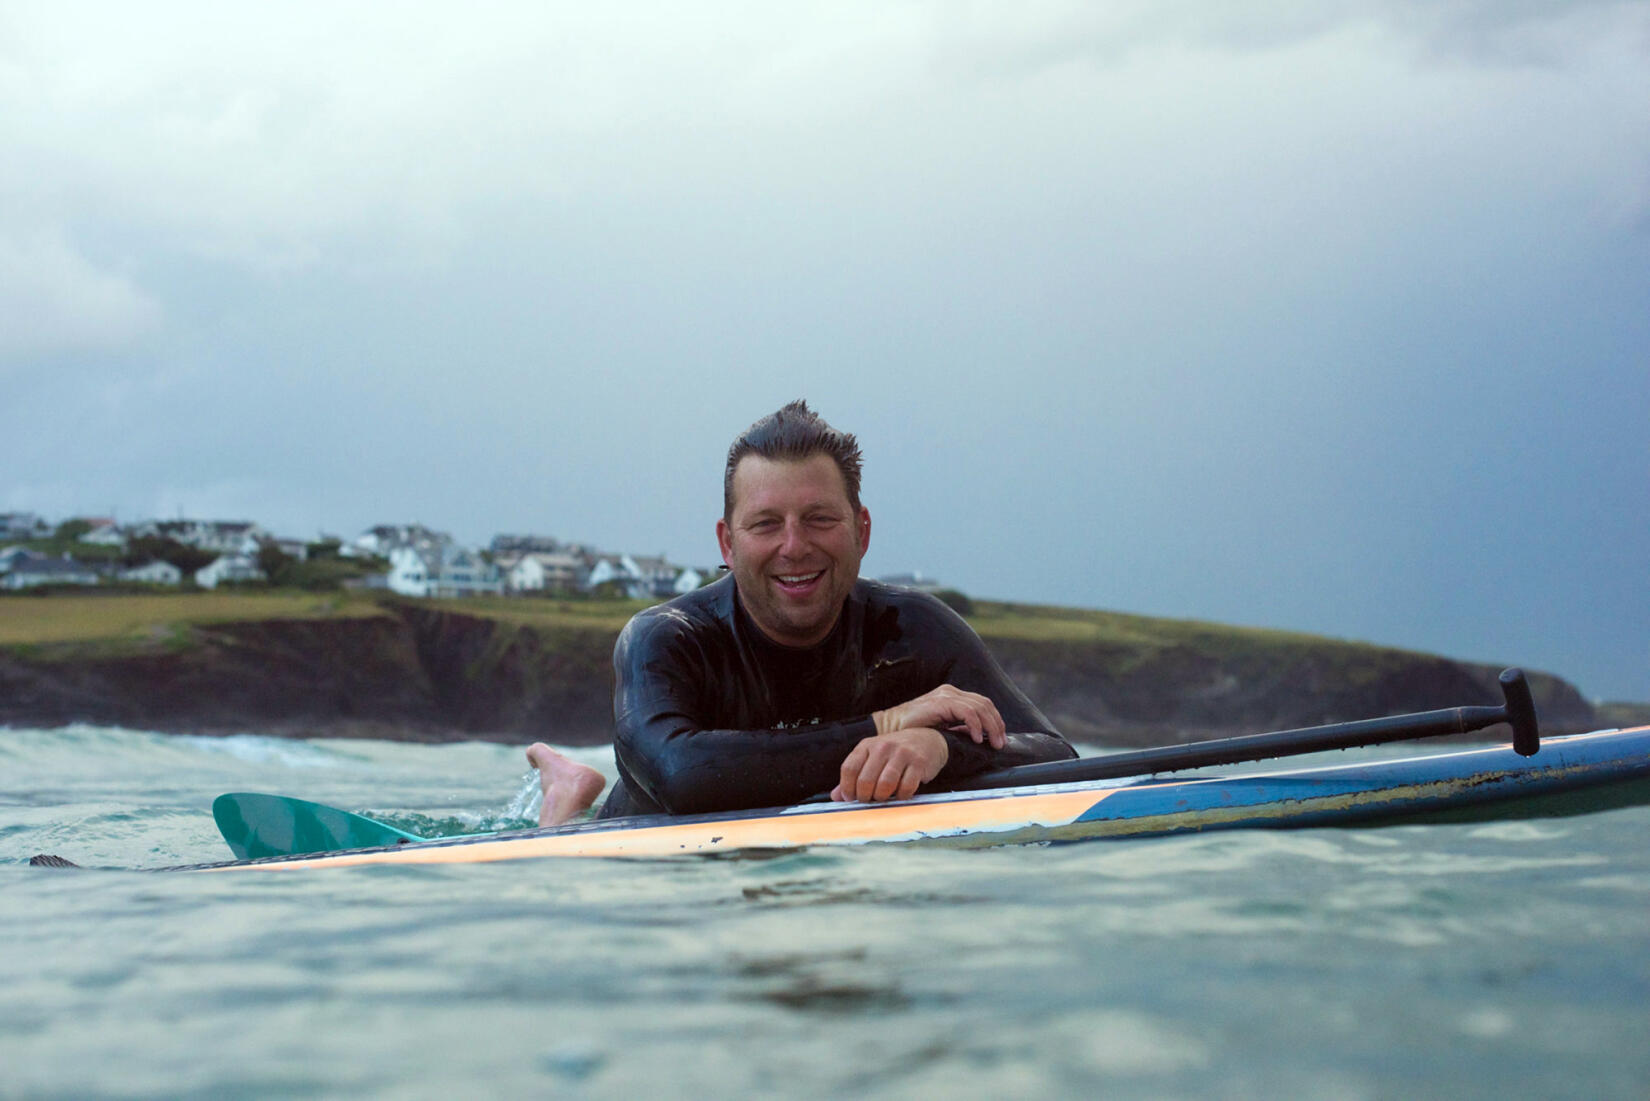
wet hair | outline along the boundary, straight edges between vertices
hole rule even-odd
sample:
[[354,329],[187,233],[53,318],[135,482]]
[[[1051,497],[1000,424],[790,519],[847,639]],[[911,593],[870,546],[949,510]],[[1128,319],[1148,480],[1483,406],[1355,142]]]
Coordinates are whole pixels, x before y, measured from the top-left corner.
[[736,469],[743,458],[753,454],[772,461],[803,461],[817,454],[828,454],[841,472],[851,507],[858,513],[862,457],[855,435],[837,430],[810,409],[804,400],[799,399],[754,422],[734,442],[728,452],[724,476],[724,518],[731,521],[733,504],[733,482]]

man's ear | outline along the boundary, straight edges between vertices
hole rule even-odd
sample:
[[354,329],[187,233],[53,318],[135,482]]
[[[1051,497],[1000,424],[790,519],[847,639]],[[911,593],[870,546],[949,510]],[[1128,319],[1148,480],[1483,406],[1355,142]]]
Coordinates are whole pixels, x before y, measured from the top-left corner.
[[865,507],[861,506],[858,513],[860,551],[862,556],[867,552],[870,540],[871,522],[870,514]]
[[726,518],[718,518],[715,525],[718,544],[725,565],[732,569],[732,534]]

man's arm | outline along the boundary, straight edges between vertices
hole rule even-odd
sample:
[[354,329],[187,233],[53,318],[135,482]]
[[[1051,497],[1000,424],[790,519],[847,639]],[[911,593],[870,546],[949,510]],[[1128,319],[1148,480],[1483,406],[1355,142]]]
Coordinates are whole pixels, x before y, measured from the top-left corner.
[[970,627],[940,601],[923,598],[932,607],[920,608],[925,647],[932,645],[951,682],[869,717],[779,730],[723,729],[708,725],[702,711],[706,684],[719,676],[699,649],[691,627],[668,615],[641,614],[626,627],[615,649],[615,752],[623,776],[652,807],[672,814],[790,805],[829,790],[839,798],[878,799],[909,797],[919,786],[942,791],[948,782],[995,768],[1076,757],[1075,752],[1003,672]]
[[[950,751],[942,768],[924,790],[945,790],[950,783],[987,771],[1035,763],[1076,758],[1077,754],[1036,706],[1005,673],[974,630],[951,608],[928,594],[911,594],[912,601],[922,609],[922,631],[928,636],[927,643],[948,655],[945,683],[966,697],[983,698],[996,708],[1004,735],[1002,743],[991,737],[977,738],[969,722],[954,717],[940,725]],[[926,696],[888,712],[909,725],[925,724],[942,690],[937,689]]]
[[667,617],[642,614],[625,627],[615,648],[615,754],[623,774],[649,802],[672,814],[791,805],[828,790],[838,781],[841,763],[862,740],[876,735],[875,723],[868,718],[776,730],[741,730],[710,727],[701,713],[706,679],[715,676],[687,628]]

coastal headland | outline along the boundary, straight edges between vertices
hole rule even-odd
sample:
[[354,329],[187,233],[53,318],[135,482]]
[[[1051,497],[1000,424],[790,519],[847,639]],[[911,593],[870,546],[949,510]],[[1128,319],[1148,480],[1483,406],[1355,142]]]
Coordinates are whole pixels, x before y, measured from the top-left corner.
[[[0,600],[0,725],[49,727],[81,722],[181,733],[228,734],[246,732],[304,737],[368,737],[411,741],[540,740],[576,745],[605,744],[611,737],[611,647],[624,622],[645,603],[625,600],[486,599],[410,600],[361,593],[223,592],[19,597]],[[1303,634],[1065,608],[973,601],[967,617],[1005,668],[1069,738],[1125,746],[1146,746],[1470,704],[1499,703],[1495,666]],[[1569,733],[1623,722],[1609,712],[1637,705],[1593,705],[1559,676],[1530,670],[1543,730]]]

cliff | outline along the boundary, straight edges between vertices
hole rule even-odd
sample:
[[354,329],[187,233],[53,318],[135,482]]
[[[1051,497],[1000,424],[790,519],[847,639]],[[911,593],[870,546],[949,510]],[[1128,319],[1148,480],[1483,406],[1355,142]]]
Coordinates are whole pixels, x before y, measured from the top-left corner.
[[[222,733],[249,731],[297,736],[356,736],[428,741],[472,739],[598,744],[610,739],[614,619],[525,613],[519,600],[508,610],[394,602],[365,615],[172,625],[158,641],[109,645],[69,642],[0,649],[0,724],[35,727],[87,722],[175,732]],[[1494,668],[1420,654],[1299,635],[1054,609],[982,604],[973,620],[1004,667],[1070,738],[1126,745],[1150,745],[1478,703],[1500,703]],[[1543,730],[1554,733],[1592,729],[1600,719],[1576,689],[1554,676],[1531,674]]]

